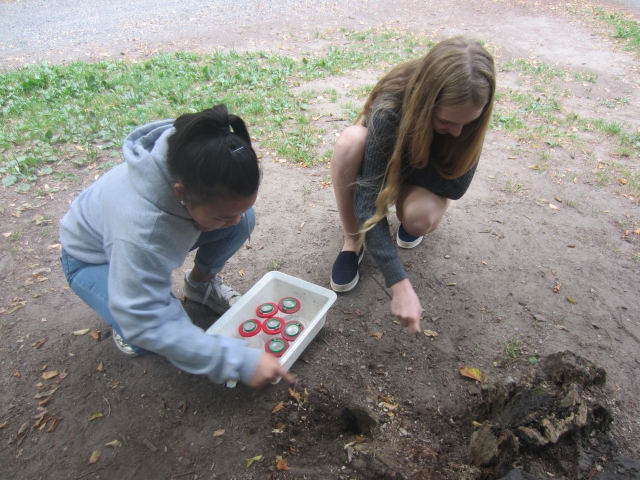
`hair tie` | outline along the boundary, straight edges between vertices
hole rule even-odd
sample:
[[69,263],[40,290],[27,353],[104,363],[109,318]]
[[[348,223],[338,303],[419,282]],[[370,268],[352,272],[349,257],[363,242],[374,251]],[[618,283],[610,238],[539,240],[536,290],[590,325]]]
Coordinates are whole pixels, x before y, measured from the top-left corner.
[[227,136],[231,134],[231,132],[230,127],[226,126],[227,127],[219,127],[217,131],[218,134],[220,135]]

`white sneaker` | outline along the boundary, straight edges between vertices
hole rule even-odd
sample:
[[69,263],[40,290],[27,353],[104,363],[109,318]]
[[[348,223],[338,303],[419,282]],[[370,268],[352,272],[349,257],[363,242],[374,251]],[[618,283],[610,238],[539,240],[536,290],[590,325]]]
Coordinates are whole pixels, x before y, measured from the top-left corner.
[[186,271],[183,291],[186,298],[207,306],[220,315],[224,314],[231,306],[241,298],[241,294],[222,282],[222,277],[218,274],[208,282],[200,284],[196,284],[189,280],[191,269]]
[[140,355],[135,352],[131,345],[127,344],[121,336],[113,329],[112,334],[114,342],[119,350],[125,355],[131,357],[136,357]]

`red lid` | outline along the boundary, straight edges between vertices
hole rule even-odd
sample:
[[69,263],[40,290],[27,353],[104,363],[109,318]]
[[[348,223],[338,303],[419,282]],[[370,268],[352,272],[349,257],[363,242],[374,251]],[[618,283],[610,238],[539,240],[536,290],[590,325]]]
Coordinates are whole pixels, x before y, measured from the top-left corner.
[[289,346],[289,342],[282,338],[277,337],[271,339],[266,343],[265,347],[265,351],[277,357],[281,356],[285,353]]
[[272,317],[265,320],[262,324],[262,331],[270,335],[276,335],[280,333],[282,329],[284,324],[284,320],[279,317]]
[[281,312],[288,314],[292,314],[298,312],[300,308],[300,301],[293,297],[285,297],[279,301],[278,306]]
[[261,324],[260,320],[256,319],[250,319],[240,324],[238,329],[239,333],[242,337],[251,337],[257,334],[261,331]]
[[287,322],[283,328],[281,333],[283,338],[289,341],[295,341],[300,335],[304,329],[304,325],[298,320],[293,320],[288,322]]
[[261,318],[268,318],[273,316],[277,314],[278,310],[278,305],[272,302],[268,302],[262,304],[257,307],[256,311],[256,315]]

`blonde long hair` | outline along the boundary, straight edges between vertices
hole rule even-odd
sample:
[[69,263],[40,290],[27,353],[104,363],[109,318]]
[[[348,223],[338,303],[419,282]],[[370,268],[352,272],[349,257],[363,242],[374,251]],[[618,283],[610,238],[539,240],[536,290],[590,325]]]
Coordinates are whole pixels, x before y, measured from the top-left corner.
[[[424,168],[430,161],[444,178],[453,179],[460,177],[473,168],[480,156],[493,105],[496,84],[493,58],[478,42],[461,37],[454,37],[437,44],[423,57],[396,66],[375,85],[355,123],[373,128],[372,120],[379,110],[391,109],[399,113],[400,123],[393,152],[387,165],[382,189],[377,198],[375,215],[365,222],[360,232],[358,249],[363,244],[365,233],[373,228],[387,213],[388,206],[393,205],[398,197],[402,182],[400,173],[403,153],[408,152],[411,166],[418,169]],[[463,108],[470,105],[483,109],[480,117],[464,127],[458,137],[447,136],[442,149],[435,155],[430,151],[434,135],[432,119],[436,107]]]

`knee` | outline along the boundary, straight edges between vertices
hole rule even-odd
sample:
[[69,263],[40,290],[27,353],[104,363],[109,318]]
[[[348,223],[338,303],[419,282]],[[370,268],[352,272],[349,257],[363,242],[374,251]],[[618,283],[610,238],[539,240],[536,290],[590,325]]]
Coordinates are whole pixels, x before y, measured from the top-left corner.
[[440,224],[443,217],[433,212],[428,212],[419,216],[408,216],[408,218],[403,218],[402,223],[405,230],[410,234],[416,236],[424,236],[436,230]]
[[333,167],[341,169],[347,168],[352,165],[354,159],[358,159],[358,165],[364,154],[365,145],[367,132],[367,128],[359,125],[353,125],[342,131],[336,142],[331,162],[332,169]]

